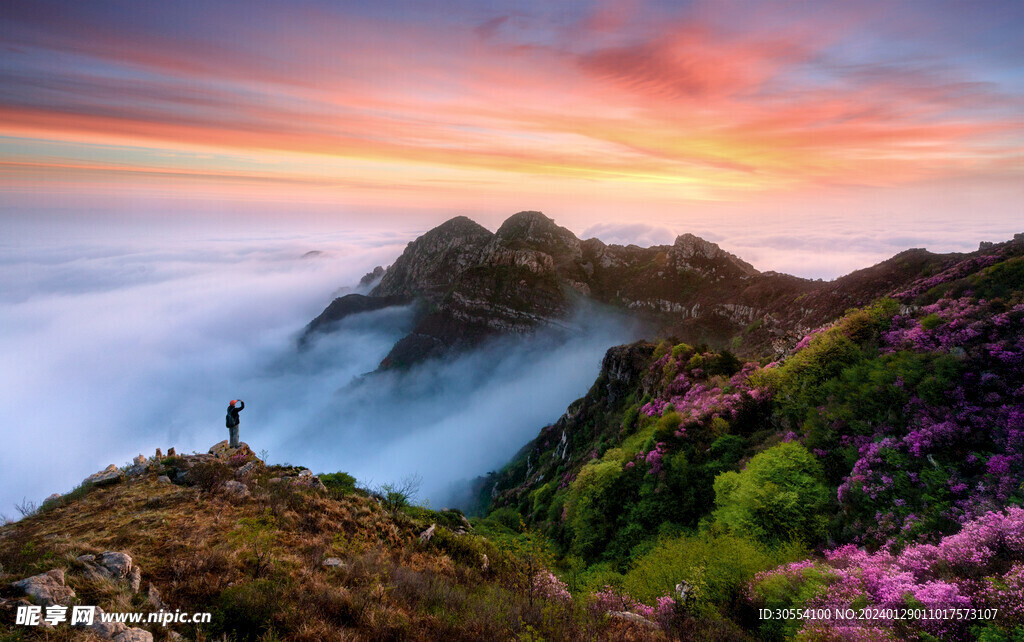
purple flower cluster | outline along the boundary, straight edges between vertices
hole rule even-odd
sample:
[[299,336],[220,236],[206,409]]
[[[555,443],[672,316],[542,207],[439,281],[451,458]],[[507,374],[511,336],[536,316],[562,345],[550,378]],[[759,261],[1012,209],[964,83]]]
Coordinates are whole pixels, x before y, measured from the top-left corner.
[[960,279],[994,264],[1003,258],[998,255],[985,255],[964,260],[931,277],[916,281],[906,290],[893,294],[893,298],[903,301],[910,301],[933,288],[939,285]]
[[666,452],[666,446],[663,442],[658,442],[655,448],[647,453],[645,459],[650,468],[649,472],[654,475],[658,475],[661,471],[663,462],[663,458]]
[[545,570],[536,574],[533,579],[533,589],[534,593],[550,601],[565,603],[571,603],[572,597],[567,588],[566,584],[549,571]]
[[612,612],[630,612],[657,623],[667,630],[677,616],[677,604],[674,598],[668,595],[664,595],[656,599],[655,606],[640,603],[627,594],[607,585],[602,589],[591,595],[590,608],[593,613],[601,615]]
[[[895,316],[890,330],[882,333],[881,353],[894,355],[903,352],[953,355],[962,374],[929,402],[904,387],[902,379],[895,386],[909,396],[892,425],[873,425],[871,434],[845,435],[842,443],[857,448],[857,461],[838,489],[839,502],[864,514],[874,513],[873,523],[865,529],[863,541],[881,543],[913,533],[916,526],[925,531],[921,516],[941,509],[943,519],[963,522],[1005,504],[1020,489],[1024,468],[1024,343],[1024,305],[997,307],[987,301],[966,298],[944,299],[909,316]],[[876,513],[876,506],[887,507]]]
[[[833,611],[864,607],[887,609],[998,608],[1001,622],[1021,624],[1024,613],[1024,508],[1011,507],[1003,511],[993,511],[964,524],[959,533],[944,538],[937,544],[913,544],[896,556],[885,550],[869,553],[853,545],[846,545],[825,553],[825,561],[805,560],[758,574],[751,584],[748,596],[756,605],[771,597],[773,580],[777,578],[792,588],[792,595],[811,595],[804,604],[791,605]],[[923,619],[898,622],[912,629],[945,639],[960,639],[966,634],[965,622],[952,619]],[[850,639],[841,635],[849,623],[842,621],[820,621],[803,631],[826,639]],[[881,629],[894,626],[895,620],[879,620],[873,625]],[[810,587],[809,582],[818,582],[818,587]],[[806,585],[813,590],[800,590]]]
[[751,362],[744,365],[742,369],[730,378],[720,375],[704,379],[703,371],[699,368],[681,372],[666,386],[661,396],[644,405],[640,410],[650,417],[660,417],[669,405],[682,416],[684,421],[699,421],[712,417],[732,419],[745,401],[750,400],[757,402],[768,400],[768,391],[750,385],[749,377],[759,366],[755,363]]

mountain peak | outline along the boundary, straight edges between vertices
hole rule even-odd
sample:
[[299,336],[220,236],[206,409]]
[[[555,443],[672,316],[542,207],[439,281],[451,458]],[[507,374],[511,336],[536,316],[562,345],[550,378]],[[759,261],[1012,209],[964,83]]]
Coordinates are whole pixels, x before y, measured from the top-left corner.
[[406,250],[384,274],[376,288],[371,292],[371,296],[419,296],[426,293],[442,291],[449,287],[460,272],[478,261],[480,252],[494,236],[490,231],[464,215],[450,219],[425,233],[407,246]]
[[697,269],[704,272],[703,263],[726,261],[744,275],[753,275],[759,273],[753,266],[734,255],[722,249],[716,244],[689,233],[685,233],[677,237],[669,253],[669,257],[679,264]]
[[569,230],[559,226],[552,219],[537,211],[522,211],[508,218],[496,232],[495,239],[504,245],[514,247],[522,247],[543,252],[556,258],[557,263],[559,257],[578,257],[581,252],[579,239]]
[[423,239],[434,239],[439,237],[456,238],[469,238],[480,237],[489,238],[494,235],[488,230],[468,217],[464,216],[456,216],[444,222],[425,233],[415,242],[417,242]]

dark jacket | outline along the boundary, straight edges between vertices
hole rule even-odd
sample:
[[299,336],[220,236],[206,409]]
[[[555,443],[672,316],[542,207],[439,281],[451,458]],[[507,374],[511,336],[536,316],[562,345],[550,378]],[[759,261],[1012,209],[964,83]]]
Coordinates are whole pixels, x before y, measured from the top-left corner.
[[231,428],[240,424],[238,413],[244,408],[244,401],[239,401],[237,406],[229,406],[227,410],[226,421],[226,427]]

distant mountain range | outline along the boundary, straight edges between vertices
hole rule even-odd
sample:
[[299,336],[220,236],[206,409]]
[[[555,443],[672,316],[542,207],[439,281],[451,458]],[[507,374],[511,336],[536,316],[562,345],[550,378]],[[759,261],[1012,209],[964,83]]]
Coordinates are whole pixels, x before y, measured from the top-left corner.
[[[542,327],[565,326],[580,301],[590,300],[633,316],[650,326],[650,335],[671,336],[683,341],[730,349],[751,357],[786,353],[807,331],[839,317],[845,311],[906,287],[917,279],[938,273],[971,255],[931,253],[924,249],[909,249],[881,263],[828,282],[772,272],[760,272],[740,258],[693,234],[680,235],[673,244],[648,247],[609,245],[597,239],[582,240],[540,212],[526,211],[511,216],[493,233],[466,217],[455,217],[417,238],[383,274],[368,295],[350,294],[336,299],[304,330],[299,343],[305,345],[315,334],[328,332],[347,315],[399,305],[417,305],[416,327],[393,347],[381,364],[382,368],[403,367],[450,352],[468,348],[491,336],[530,333]],[[366,276],[369,283],[376,280],[379,270]]]

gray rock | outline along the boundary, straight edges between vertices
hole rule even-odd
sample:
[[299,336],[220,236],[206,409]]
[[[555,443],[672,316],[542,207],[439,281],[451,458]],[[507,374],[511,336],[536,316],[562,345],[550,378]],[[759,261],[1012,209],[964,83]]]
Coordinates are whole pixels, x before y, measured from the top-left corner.
[[115,484],[121,481],[124,477],[124,473],[114,465],[112,464],[105,469],[91,475],[83,480],[83,484],[92,484],[98,486],[102,486]]
[[660,628],[658,624],[635,613],[624,611],[613,611],[608,613],[609,617],[623,620],[649,628],[655,629]]
[[167,639],[173,642],[178,642],[184,640],[182,635],[174,631],[168,631],[166,635]]
[[97,563],[108,570],[113,578],[118,579],[127,577],[131,571],[133,562],[131,556],[122,552],[106,551],[97,558]]
[[147,598],[150,603],[157,610],[168,610],[168,605],[163,601],[158,589],[151,583],[149,583],[147,591]]
[[235,476],[239,478],[245,477],[255,472],[261,465],[259,461],[254,460],[247,463],[238,468],[235,472]]
[[124,623],[116,622],[103,622],[101,616],[104,612],[103,608],[96,606],[93,623],[88,625],[75,625],[89,631],[93,634],[102,639],[112,639],[117,635],[125,631],[127,627]]
[[147,472],[149,467],[147,463],[143,465],[133,465],[125,471],[126,476],[132,478],[139,477],[143,475]]
[[46,573],[34,576],[12,583],[12,587],[25,593],[35,602],[44,606],[50,606],[58,604],[67,605],[76,594],[70,587],[65,586],[64,572],[60,569],[53,569]]
[[151,633],[142,629],[136,628],[131,628],[123,631],[113,638],[114,642],[153,642],[153,637]]
[[431,524],[431,526],[420,534],[418,538],[420,542],[427,542],[431,540],[435,532],[436,524]]
[[250,492],[246,486],[246,485],[240,482],[232,480],[228,480],[223,483],[221,487],[226,494],[239,499],[244,499],[250,497]]
[[322,563],[323,567],[339,568],[343,568],[347,566],[340,558],[334,557],[329,557],[324,559]]
[[685,604],[687,599],[693,588],[687,581],[683,580],[675,585],[675,592],[678,599],[681,604]]
[[157,478],[157,482],[164,483],[171,483],[171,479],[167,476],[166,475],[162,475]]
[[128,577],[130,587],[133,593],[138,593],[141,586],[141,571],[140,566],[134,565],[131,570]]
[[43,505],[59,500],[63,496],[59,493],[54,493],[49,496],[43,501]]
[[140,454],[136,456],[133,460],[133,465],[140,466],[148,464],[147,458],[140,453]]

